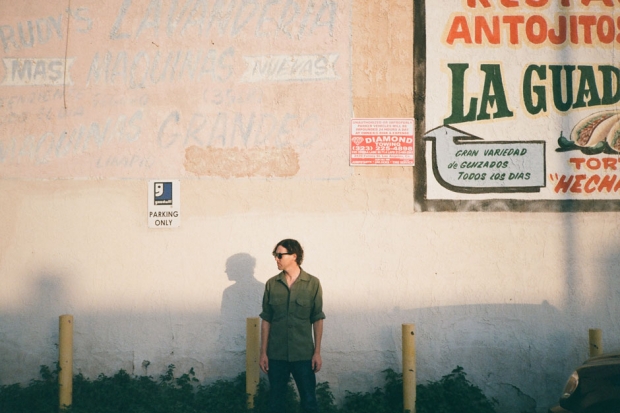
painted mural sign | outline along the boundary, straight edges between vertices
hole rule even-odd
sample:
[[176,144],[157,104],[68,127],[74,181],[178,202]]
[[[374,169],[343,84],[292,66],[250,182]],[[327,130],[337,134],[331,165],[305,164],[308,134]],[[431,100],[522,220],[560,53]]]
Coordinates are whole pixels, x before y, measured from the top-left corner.
[[26,7],[16,7],[13,2],[0,3],[0,178],[49,178],[102,177],[106,178],[193,177],[279,177],[328,178],[348,175],[348,166],[326,154],[346,151],[348,126],[340,120],[350,118],[350,4],[333,0],[129,0],[52,2],[45,0],[31,0]]
[[350,148],[350,165],[355,166],[365,165],[369,166],[374,165],[414,165],[414,119],[398,119],[388,118],[386,119],[351,119]]
[[616,0],[442,0],[426,4],[427,28],[426,131],[427,199],[496,199],[500,198],[532,200],[595,199],[620,199],[620,66],[614,57],[620,45],[620,2]]
[[456,192],[468,193],[503,192],[536,192],[545,186],[545,141],[494,141],[489,142],[458,130],[449,126],[443,126],[427,133],[425,137],[432,142],[433,158],[433,174],[442,186]]

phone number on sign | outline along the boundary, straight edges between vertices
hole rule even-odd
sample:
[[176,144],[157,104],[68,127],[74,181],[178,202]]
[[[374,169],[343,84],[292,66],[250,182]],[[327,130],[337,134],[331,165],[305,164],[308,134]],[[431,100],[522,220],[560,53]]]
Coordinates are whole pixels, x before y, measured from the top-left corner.
[[354,146],[351,148],[355,151],[365,152],[372,151],[379,151],[383,152],[388,151],[396,151],[400,152],[407,151],[413,151],[413,147],[382,147],[378,148],[370,146]]

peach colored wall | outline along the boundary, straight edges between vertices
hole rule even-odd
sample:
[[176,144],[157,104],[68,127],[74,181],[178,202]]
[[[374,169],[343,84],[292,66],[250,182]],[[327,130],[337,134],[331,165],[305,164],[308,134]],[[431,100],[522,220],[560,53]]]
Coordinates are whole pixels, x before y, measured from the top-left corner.
[[344,2],[295,0],[291,1],[200,1],[126,0],[105,3],[90,1],[62,3],[26,2],[16,6],[3,3],[0,42],[2,46],[4,133],[0,142],[2,176],[13,178],[146,178],[155,176],[196,177],[263,177],[338,178],[349,174],[347,163],[336,162],[330,152],[346,150],[347,119],[350,113],[350,5]]
[[[347,138],[350,117],[412,117],[412,1],[318,1],[305,21],[306,0],[233,2],[250,15],[253,4],[257,9],[241,31],[203,26],[203,36],[193,34],[199,25],[168,24],[172,4],[180,14],[185,1],[70,1],[72,18],[67,22],[66,7],[42,2],[0,3],[0,25],[5,41],[12,30],[13,40],[0,45],[2,58],[63,58],[76,57],[69,68],[72,83],[65,86],[0,86],[0,330],[0,385],[35,378],[40,365],[55,362],[58,315],[69,312],[75,316],[75,369],[89,376],[125,369],[131,373],[158,375],[172,362],[182,374],[193,366],[202,381],[234,376],[244,368],[244,318],[258,314],[262,284],[277,271],[269,253],[275,243],[285,237],[299,238],[306,250],[305,270],[321,278],[325,293],[324,369],[319,376],[341,397],[345,390],[364,391],[382,383],[380,370],[400,367],[400,323],[416,322],[419,380],[437,379],[460,364],[471,379],[513,411],[545,411],[556,399],[567,376],[587,353],[587,328],[602,327],[606,348],[614,348],[618,334],[618,213],[415,213],[412,167],[349,168]],[[198,81],[145,81],[144,89],[122,75],[87,79],[95,55],[120,55],[168,56],[169,51],[221,54],[232,47],[235,51],[230,78],[221,81],[211,72]],[[338,79],[244,82],[246,56],[312,56],[338,53],[334,68]],[[182,220],[178,229],[147,228],[147,180],[181,178]],[[220,141],[208,133],[192,134],[205,121],[211,128],[219,113],[227,113],[231,138],[237,113],[246,131],[253,112],[287,124],[265,144]],[[92,139],[57,150],[58,138],[83,126]],[[300,14],[288,25],[277,25],[286,4],[299,4]],[[21,44],[19,29],[27,30],[29,22],[36,39],[31,47]],[[315,19],[324,5],[336,5],[334,20]],[[99,148],[94,134],[109,122],[111,130]],[[264,31],[256,28],[265,9]],[[173,145],[160,148],[158,137]],[[37,23],[42,26],[39,45]]]

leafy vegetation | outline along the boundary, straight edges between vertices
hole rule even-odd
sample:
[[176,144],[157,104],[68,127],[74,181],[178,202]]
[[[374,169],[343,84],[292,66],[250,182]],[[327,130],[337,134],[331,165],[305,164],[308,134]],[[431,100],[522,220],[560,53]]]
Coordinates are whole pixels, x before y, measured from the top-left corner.
[[498,403],[496,399],[486,397],[480,388],[470,383],[466,378],[466,374],[462,367],[458,366],[451,373],[434,382],[417,386],[416,413],[450,413],[454,412],[465,413],[495,413],[494,406]]
[[[266,413],[268,385],[264,379],[260,381],[258,391],[254,401],[255,407],[251,412],[246,406],[245,383],[245,372],[230,380],[219,380],[207,385],[200,385],[192,369],[179,377],[174,377],[174,365],[170,365],[165,373],[156,379],[149,376],[132,376],[123,370],[110,377],[103,375],[91,380],[79,374],[74,377],[73,390],[73,404],[66,413]],[[495,413],[496,400],[487,398],[480,389],[468,381],[462,367],[458,367],[449,374],[436,381],[418,385],[416,390],[417,396],[416,413]],[[341,407],[337,406],[328,382],[318,383],[317,396],[321,413],[401,413],[403,409],[402,375],[390,369],[383,371],[385,378],[385,386],[368,392],[347,392]],[[53,370],[46,366],[41,366],[39,380],[32,380],[25,386],[17,384],[0,386],[0,413],[58,413],[58,367]],[[285,396],[288,412],[298,412],[299,408],[292,381]]]

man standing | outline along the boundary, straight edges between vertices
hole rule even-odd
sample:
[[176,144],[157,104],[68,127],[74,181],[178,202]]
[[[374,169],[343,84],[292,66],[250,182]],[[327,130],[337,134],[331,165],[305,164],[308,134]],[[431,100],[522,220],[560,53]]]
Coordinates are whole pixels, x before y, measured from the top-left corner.
[[316,380],[315,373],[321,369],[322,361],[320,353],[323,328],[322,291],[319,279],[307,273],[300,267],[303,260],[303,249],[297,240],[285,239],[278,243],[272,253],[281,272],[267,281],[263,298],[261,317],[261,336],[260,369],[268,375],[270,384],[269,405],[270,413],[284,413],[284,399],[290,375],[294,378],[300,398],[302,413],[318,413],[316,394]]

